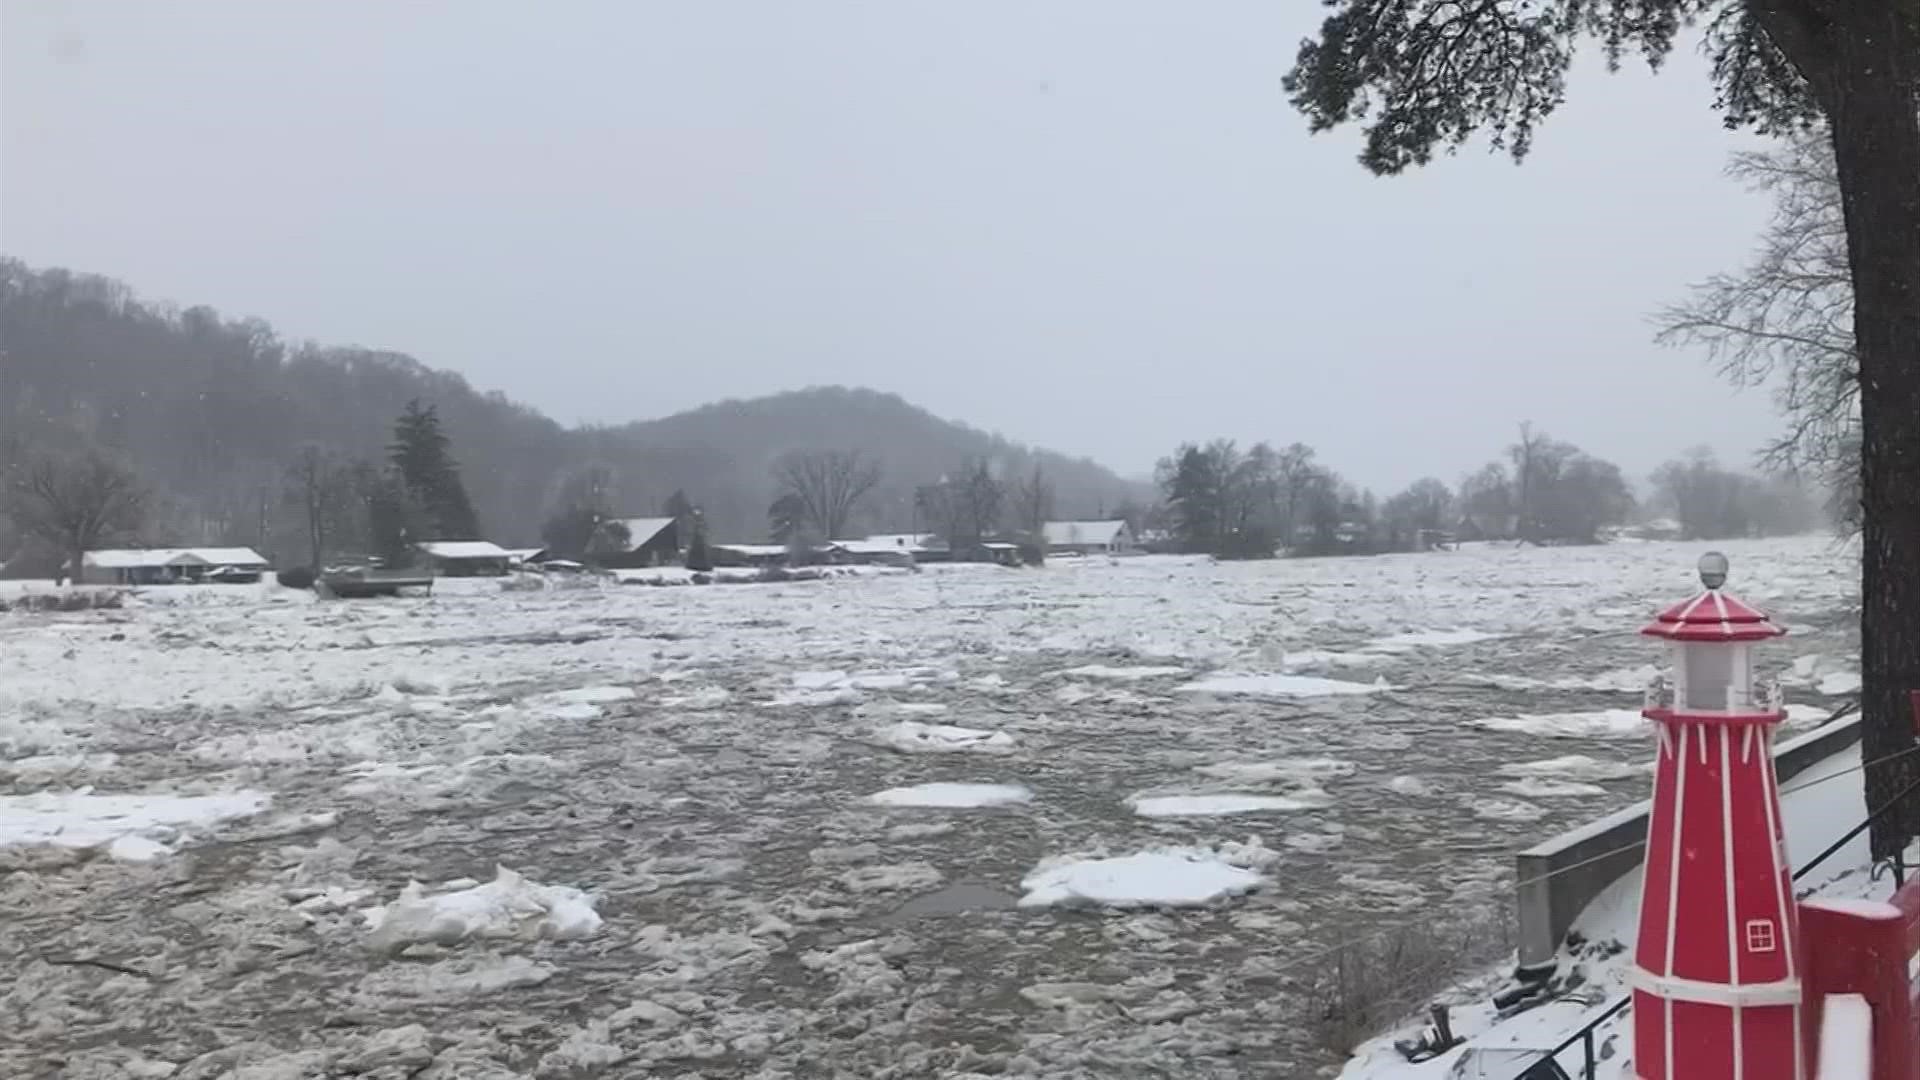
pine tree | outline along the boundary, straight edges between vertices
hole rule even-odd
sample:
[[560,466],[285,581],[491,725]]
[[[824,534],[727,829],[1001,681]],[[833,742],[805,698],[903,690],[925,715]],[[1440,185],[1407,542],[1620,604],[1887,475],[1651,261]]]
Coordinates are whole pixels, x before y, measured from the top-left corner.
[[394,443],[389,446],[389,459],[408,495],[423,508],[428,535],[416,539],[473,539],[480,535],[476,517],[449,447],[449,440],[440,428],[436,407],[413,399],[394,425]]

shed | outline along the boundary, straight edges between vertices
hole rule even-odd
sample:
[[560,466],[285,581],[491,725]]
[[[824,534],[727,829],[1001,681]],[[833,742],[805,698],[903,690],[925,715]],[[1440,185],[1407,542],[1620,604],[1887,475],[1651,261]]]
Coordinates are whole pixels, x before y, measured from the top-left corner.
[[483,576],[504,576],[508,571],[511,559],[508,551],[490,542],[477,540],[434,540],[417,543],[415,548],[423,558],[427,568],[436,576],[460,577]]
[[210,581],[238,583],[256,581],[268,566],[268,561],[252,549],[243,547],[208,547],[202,548],[128,549],[106,549],[84,553],[76,580],[84,584],[147,585]]

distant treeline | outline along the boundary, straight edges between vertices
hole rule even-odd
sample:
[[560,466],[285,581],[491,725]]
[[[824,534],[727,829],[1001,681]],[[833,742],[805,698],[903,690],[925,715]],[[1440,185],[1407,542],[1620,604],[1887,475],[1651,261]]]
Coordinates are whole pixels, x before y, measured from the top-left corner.
[[1541,543],[1594,543],[1616,527],[1643,522],[1650,534],[1709,539],[1801,533],[1822,525],[1819,501],[1792,478],[1754,476],[1723,468],[1708,449],[1696,449],[1658,469],[1650,478],[1651,498],[1642,506],[1618,467],[1523,424],[1504,461],[1492,461],[1453,486],[1430,476],[1383,500],[1344,481],[1337,471],[1319,462],[1313,448],[1297,443],[1278,449],[1264,442],[1243,450],[1230,440],[1185,444],[1159,463],[1157,475],[1164,503],[1145,531],[1177,550],[1258,559],[1281,553],[1316,555],[1412,551],[1461,540],[1505,539]]

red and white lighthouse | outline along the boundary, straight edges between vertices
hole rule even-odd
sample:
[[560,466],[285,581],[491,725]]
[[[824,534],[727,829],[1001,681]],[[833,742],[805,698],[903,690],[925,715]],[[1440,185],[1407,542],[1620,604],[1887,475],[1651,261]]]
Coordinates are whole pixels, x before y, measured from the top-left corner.
[[1775,694],[1756,695],[1750,653],[1754,644],[1784,634],[1763,613],[1722,592],[1728,561],[1716,552],[1699,560],[1704,592],[1661,613],[1642,633],[1670,642],[1672,685],[1651,695],[1643,714],[1658,727],[1659,743],[1633,979],[1634,1066],[1639,1080],[1805,1080],[1808,1073],[1797,956],[1798,922],[1785,853],[1772,746],[1773,730],[1784,717]]

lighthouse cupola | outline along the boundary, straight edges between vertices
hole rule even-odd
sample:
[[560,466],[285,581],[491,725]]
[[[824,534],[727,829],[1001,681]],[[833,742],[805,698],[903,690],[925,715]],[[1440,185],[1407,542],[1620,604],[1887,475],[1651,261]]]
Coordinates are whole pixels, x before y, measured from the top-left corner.
[[1640,632],[1668,641],[1673,677],[1670,696],[1648,701],[1647,717],[1657,721],[1674,717],[1707,723],[1716,718],[1742,723],[1777,722],[1780,718],[1776,694],[1757,692],[1751,653],[1755,644],[1785,634],[1765,614],[1722,591],[1729,569],[1728,559],[1718,552],[1707,552],[1698,563],[1704,591],[1665,610]]

